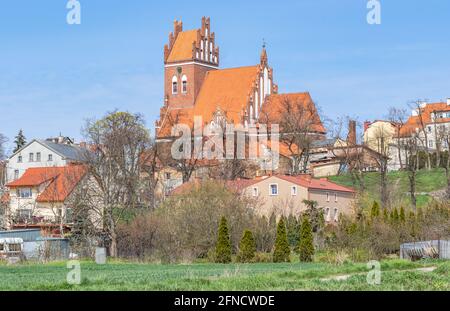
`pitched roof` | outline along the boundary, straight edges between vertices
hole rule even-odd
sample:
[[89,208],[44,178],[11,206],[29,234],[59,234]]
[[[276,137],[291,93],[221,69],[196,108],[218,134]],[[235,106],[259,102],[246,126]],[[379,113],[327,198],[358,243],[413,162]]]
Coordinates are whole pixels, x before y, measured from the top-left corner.
[[184,61],[193,59],[193,46],[196,40],[197,40],[198,30],[188,30],[190,31],[185,31],[178,33],[176,40],[167,60],[167,62],[173,62]]
[[87,167],[80,165],[69,165],[71,166],[59,167],[53,167],[33,168],[27,169],[22,177],[6,185],[10,188],[31,187],[39,186],[47,182],[48,184],[42,193],[40,193],[37,199],[38,202],[63,202],[70,194],[76,186],[87,173]]
[[177,108],[167,107],[162,113],[162,119],[158,133],[158,137],[170,137],[172,126],[179,123],[189,125],[192,129],[194,116],[202,117],[203,124],[210,123],[218,109],[223,113],[229,123],[240,124],[242,120],[244,111],[248,102],[252,87],[257,78],[258,74],[259,66],[242,67],[209,71],[206,75],[200,91],[195,103],[194,108]]
[[447,103],[443,102],[439,102],[437,103],[430,103],[421,108],[421,113],[422,121],[419,116],[411,116],[404,125],[400,128],[400,136],[404,137],[409,136],[417,130],[415,129],[421,129],[423,123],[424,125],[429,124],[435,122],[437,123],[450,122],[450,118],[445,117],[443,118],[439,118],[434,121],[432,119],[432,112],[450,112],[450,107]]
[[322,123],[319,115],[309,92],[304,93],[274,94],[268,96],[261,110],[261,114],[260,121],[264,123],[277,124],[275,123],[281,124],[286,113],[296,113],[299,118],[299,122],[307,122],[311,124],[305,124],[311,130],[320,133],[325,133],[326,131]]
[[67,159],[82,162],[86,160],[86,156],[87,150],[77,146],[73,145],[56,143],[45,140],[39,140],[39,142],[60,155]]
[[331,182],[325,178],[315,179],[308,175],[291,176],[285,175],[277,175],[276,177],[296,184],[309,189],[323,190],[327,190],[340,192],[344,192],[355,193],[355,190]]
[[86,157],[88,152],[88,150],[75,145],[56,143],[46,140],[42,140],[34,139],[27,144],[16,152],[9,158],[11,158],[29,146],[33,143],[36,142],[40,144],[58,154],[64,158],[68,160],[74,160],[72,161],[82,162],[86,161]]
[[225,113],[228,121],[232,121],[236,124],[241,122],[243,115],[243,111],[248,103],[252,86],[258,75],[259,66],[249,66],[247,67],[242,67],[218,70],[209,71],[206,75],[204,82],[195,103],[194,115],[201,115],[204,122],[210,122],[217,108]]

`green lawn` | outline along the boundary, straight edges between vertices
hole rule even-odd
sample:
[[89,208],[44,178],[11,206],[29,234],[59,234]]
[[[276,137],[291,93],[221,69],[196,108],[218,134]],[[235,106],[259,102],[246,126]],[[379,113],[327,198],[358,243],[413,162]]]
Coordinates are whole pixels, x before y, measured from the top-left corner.
[[[249,264],[232,264],[228,265],[212,264],[174,265],[143,264],[120,262],[112,262],[105,265],[99,265],[86,261],[81,261],[81,271],[82,281],[81,285],[69,285],[66,281],[66,276],[69,271],[64,263],[40,264],[28,264],[17,266],[0,265],[0,290],[181,290],[324,290],[450,290],[450,263],[439,261],[426,261],[415,263],[399,260],[382,261],[381,272],[382,270],[381,285],[369,285],[366,280],[368,270],[365,264],[354,264],[350,263],[337,266],[323,263]],[[434,272],[422,272],[414,269],[431,266],[438,267]],[[324,280],[338,275],[351,275],[347,280]]]
[[[418,205],[422,206],[431,200],[431,196],[421,193],[427,193],[437,191],[443,189],[447,186],[445,171],[442,169],[435,169],[433,170],[422,170],[417,173],[416,192],[419,193],[418,198]],[[397,171],[388,173],[389,190],[395,195],[399,197],[407,197],[409,189],[408,173],[403,171]],[[380,190],[380,177],[379,173],[367,173],[365,176],[365,184],[369,195],[373,198],[379,200]],[[351,187],[355,187],[350,176],[347,174],[339,176],[333,176],[328,179],[338,184]]]

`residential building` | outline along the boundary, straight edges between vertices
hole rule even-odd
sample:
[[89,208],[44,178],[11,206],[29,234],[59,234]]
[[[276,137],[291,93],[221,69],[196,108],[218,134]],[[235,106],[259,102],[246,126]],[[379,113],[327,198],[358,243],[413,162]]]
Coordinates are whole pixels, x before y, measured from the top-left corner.
[[82,165],[70,165],[62,167],[51,167],[29,168],[25,172],[21,177],[7,184],[9,191],[8,203],[6,213],[9,229],[32,228],[39,228],[50,231],[65,229],[69,228],[73,221],[72,216],[72,209],[69,202],[72,194],[78,185],[87,175],[87,168]]
[[[354,212],[355,191],[353,189],[341,186],[331,182],[327,178],[315,179],[308,175],[293,176],[285,175],[274,175],[250,179],[242,179],[225,182],[229,189],[238,193],[254,199],[255,206],[252,206],[256,213],[262,216],[270,217],[273,213],[278,216],[287,216],[291,215],[298,216],[307,210],[307,206],[303,200],[308,200],[317,202],[317,208],[321,209],[324,213],[325,221],[329,223],[336,223],[341,215],[353,216]],[[201,187],[201,181],[194,180],[175,189],[171,195],[177,195],[185,193],[195,187]]]
[[30,168],[47,167],[61,167],[76,163],[83,163],[86,159],[86,149],[73,144],[72,140],[62,137],[44,140],[33,140],[15,153],[7,160],[6,169],[6,182],[9,183],[22,177],[26,170]]

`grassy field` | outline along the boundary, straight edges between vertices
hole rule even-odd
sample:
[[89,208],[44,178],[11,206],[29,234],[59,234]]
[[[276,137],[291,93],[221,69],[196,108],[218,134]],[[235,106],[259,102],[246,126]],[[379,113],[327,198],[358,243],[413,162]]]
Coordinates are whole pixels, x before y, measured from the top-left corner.
[[[86,261],[81,261],[81,271],[82,281],[80,285],[69,285],[66,281],[66,276],[69,271],[65,263],[39,264],[28,264],[17,266],[0,265],[0,290],[162,290],[233,290],[418,290],[450,290],[450,263],[439,261],[426,261],[415,263],[399,260],[382,261],[381,268],[382,273],[381,285],[369,285],[366,280],[368,271],[366,264],[356,264],[350,263],[337,266],[323,263],[259,264],[238,265],[234,264],[226,265],[210,264],[174,265],[144,264],[120,262],[111,262],[106,265],[99,265]],[[425,267],[437,267],[434,271],[422,271],[416,269]],[[346,275],[345,280],[336,280],[335,276]]]
[[[431,200],[431,196],[425,194],[443,189],[447,186],[445,172],[443,169],[435,169],[430,171],[422,170],[417,173],[417,187],[416,192],[419,193],[418,198],[418,205],[422,206]],[[409,184],[407,172],[401,171],[397,171],[388,173],[388,181],[391,192],[400,197],[405,197],[409,190]],[[379,179],[380,181],[379,173],[367,173],[365,176],[365,184],[369,195],[374,199],[379,200],[380,188]],[[342,175],[340,176],[336,176],[330,177],[330,180],[337,183],[345,186],[354,187],[351,177],[348,175]]]

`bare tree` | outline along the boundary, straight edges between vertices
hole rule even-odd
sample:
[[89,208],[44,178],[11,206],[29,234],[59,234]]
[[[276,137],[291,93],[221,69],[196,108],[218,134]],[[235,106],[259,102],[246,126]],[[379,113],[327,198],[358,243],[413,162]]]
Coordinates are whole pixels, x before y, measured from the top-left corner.
[[405,150],[405,160],[406,168],[408,172],[409,188],[411,203],[415,209],[417,207],[416,188],[416,182],[417,172],[419,168],[419,152],[418,140],[417,135],[413,133],[410,138],[405,138],[404,148]]
[[279,123],[280,133],[280,143],[285,144],[290,151],[292,162],[292,174],[296,175],[307,172],[312,142],[318,138],[317,132],[317,125],[321,122],[314,102],[310,101],[305,102],[304,100],[288,97],[282,97],[281,103],[277,116],[272,116],[264,112],[261,116],[260,121],[268,124]]
[[101,201],[102,215],[105,243],[108,247],[111,256],[117,256],[117,224],[126,217],[126,212],[142,207],[142,202],[140,194],[141,184],[141,156],[149,148],[150,135],[144,124],[142,115],[115,111],[108,114],[101,120],[88,120],[83,132],[92,148],[92,152],[87,153],[87,161],[89,168],[89,173],[95,180],[99,187],[92,188],[97,190],[96,197]]
[[426,128],[425,114],[424,109],[424,102],[420,100],[417,100],[411,104],[412,108],[416,111],[418,124],[418,134],[415,139],[416,143],[419,141],[424,149],[425,150],[426,160],[426,166],[429,171],[432,167],[431,162],[431,157],[429,147],[429,137],[428,132]]
[[405,124],[407,117],[407,113],[406,109],[402,108],[391,107],[389,110],[388,118],[390,122],[394,125],[396,129],[395,136],[395,144],[396,146],[400,169],[403,169],[404,167],[402,152],[403,142],[402,144],[401,129]]
[[447,154],[446,161],[441,161],[441,166],[445,169],[447,182],[447,186],[446,195],[447,199],[450,199],[450,148],[449,150],[450,142],[450,126],[448,125],[442,125],[437,132],[439,139],[447,150]]

